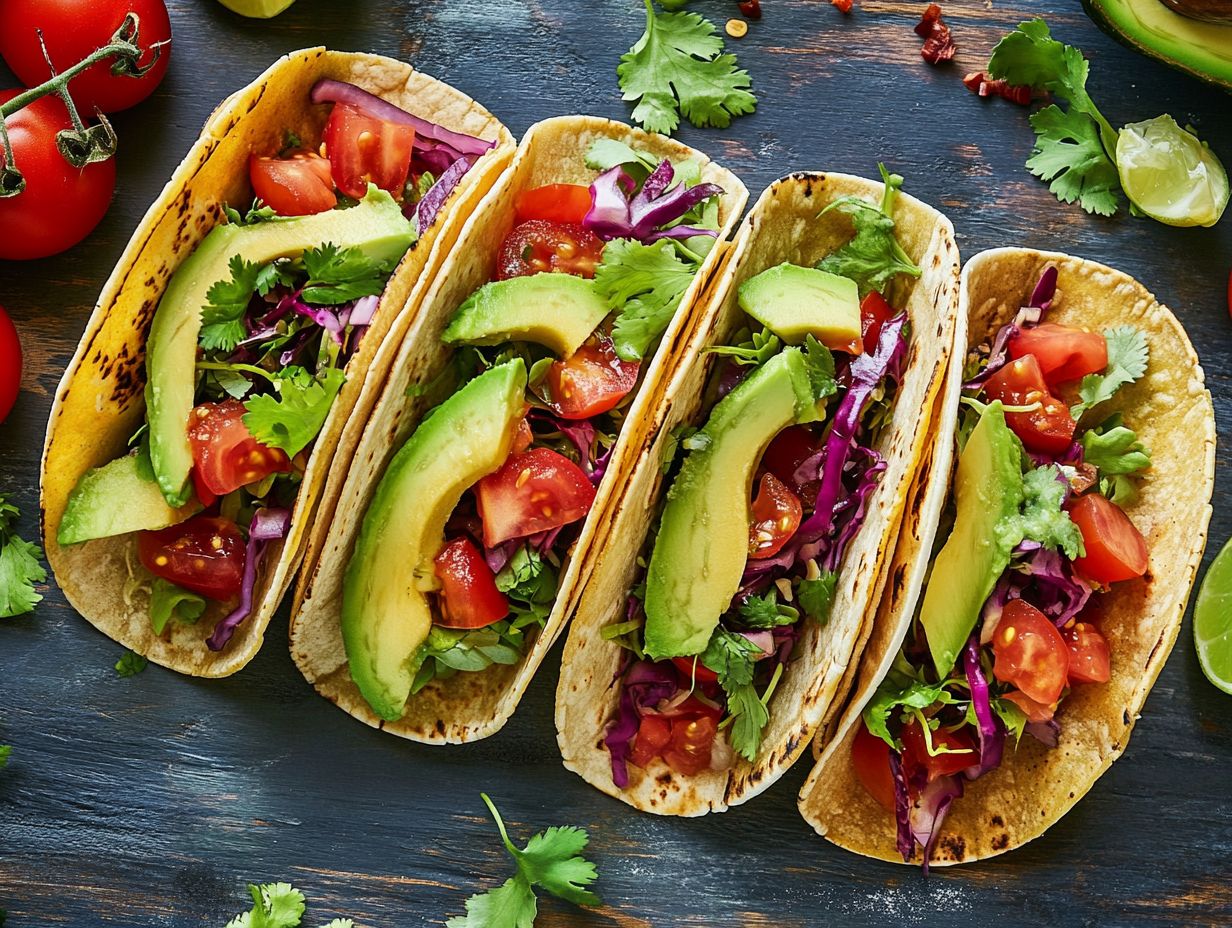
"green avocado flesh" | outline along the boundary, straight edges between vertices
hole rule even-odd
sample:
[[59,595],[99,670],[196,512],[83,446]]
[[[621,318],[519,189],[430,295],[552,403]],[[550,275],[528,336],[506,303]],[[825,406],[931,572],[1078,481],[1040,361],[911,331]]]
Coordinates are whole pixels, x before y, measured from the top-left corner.
[[441,337],[445,344],[461,343],[491,345],[514,340],[529,341],[546,346],[561,358],[568,358],[584,343],[608,314],[610,308],[596,289],[592,280],[560,273],[542,273],[534,275],[490,282],[471,295],[457,311]]
[[1011,550],[1021,536],[1005,530],[1008,523],[1017,516],[1024,499],[1020,444],[1007,425],[1002,405],[996,401],[986,408],[960,455],[954,480],[956,515],[952,532],[936,557],[919,613],[939,679],[948,676],[979,618],[982,607],[1010,560]]
[[432,615],[426,592],[437,588],[433,560],[443,547],[445,524],[464,493],[481,478],[499,469],[509,456],[517,427],[523,415],[526,369],[522,359],[515,359],[480,374],[431,412],[392,459],[367,510],[344,580],[341,625],[352,678],[377,714],[390,721],[401,718],[415,674],[414,657],[432,628]]
[[715,405],[702,432],[710,442],[689,452],[668,493],[646,578],[644,644],[651,659],[699,654],[704,649],[737,590],[748,556],[751,486],[756,466],[769,442],[786,426],[817,420],[817,408],[802,352],[788,347],[761,366]]
[[802,344],[810,334],[825,345],[844,345],[858,340],[861,335],[860,301],[856,281],[824,271],[784,263],[760,273],[744,282],[739,288],[738,299],[741,309],[789,344]]
[[1199,21],[1174,12],[1158,0],[1084,0],[1084,5],[1091,18],[1106,31],[1132,48],[1209,82],[1232,90],[1232,26]]
[[65,545],[142,530],[156,530],[180,523],[203,508],[195,498],[185,505],[176,509],[168,505],[151,474],[143,472],[137,455],[127,455],[85,473],[69,498],[57,532],[57,543]]
[[195,366],[202,311],[208,303],[207,293],[215,283],[231,279],[230,261],[237,256],[250,263],[264,264],[330,243],[342,249],[355,247],[379,261],[393,263],[404,254],[416,237],[412,225],[402,214],[400,207],[388,194],[370,186],[368,195],[354,207],[307,216],[247,225],[226,224],[215,227],[173,274],[161,299],[150,329],[146,351],[146,398],[151,460],[159,488],[170,506],[182,506],[192,494],[189,476],[193,462],[186,429],[194,402],[196,382]]

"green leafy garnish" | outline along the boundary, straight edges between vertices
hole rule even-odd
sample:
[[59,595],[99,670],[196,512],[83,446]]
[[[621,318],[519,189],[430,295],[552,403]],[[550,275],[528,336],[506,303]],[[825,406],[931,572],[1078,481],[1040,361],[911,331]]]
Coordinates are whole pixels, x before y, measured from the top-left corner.
[[206,293],[207,304],[201,314],[202,325],[199,336],[200,345],[208,351],[230,352],[248,335],[244,320],[249,303],[254,293],[264,296],[280,283],[289,284],[288,270],[283,262],[258,263],[245,261],[240,255],[234,255],[229,262],[230,279],[215,282]]
[[806,338],[804,353],[806,369],[814,397],[819,400],[836,392],[835,365],[833,354],[829,349],[821,345],[813,335],[809,334]]
[[142,672],[148,665],[147,659],[143,656],[127,650],[113,667],[120,677],[125,678],[134,676]]
[[946,688],[945,683],[931,684],[913,678],[903,682],[892,673],[879,687],[863,711],[863,720],[870,733],[880,738],[896,750],[902,750],[902,745],[890,734],[889,723],[895,710],[923,710],[937,703],[949,705],[958,701]]
[[793,624],[799,620],[800,612],[792,607],[779,603],[776,590],[771,589],[762,597],[752,595],[739,605],[738,612],[744,625],[752,629],[766,629]]
[[206,608],[206,601],[202,596],[180,587],[162,578],[155,578],[151,586],[149,612],[151,625],[155,634],[161,635],[172,620],[187,624],[192,624],[199,620]]
[[1037,135],[1035,147],[1026,165],[1032,174],[1048,182],[1050,191],[1062,202],[1069,203],[1077,201],[1085,211],[1111,217],[1117,211],[1119,182],[1117,170],[1103,148],[1096,125],[1083,113],[1075,109],[1065,112],[1054,103],[1031,115],[1029,120]]
[[828,620],[833,603],[837,581],[837,574],[831,571],[827,571],[812,579],[805,577],[800,580],[795,593],[796,599],[804,613],[816,621],[823,623]]
[[[1011,701],[1002,697],[995,696],[990,699],[992,709],[1000,718],[1006,728],[1007,734],[1011,735],[1016,743],[1021,737],[1027,723],[1027,716],[1019,706]],[[969,712],[974,716],[974,711],[972,707]]]
[[1137,489],[1131,477],[1151,466],[1150,452],[1138,439],[1137,433],[1123,425],[1121,413],[1116,413],[1096,427],[1085,432],[1081,437],[1085,462],[1097,468],[1100,492],[1120,506],[1133,502],[1137,495]]
[[281,218],[273,208],[259,199],[254,199],[250,207],[245,214],[241,215],[235,208],[228,206],[222,208],[229,223],[236,225],[252,225]]
[[1103,373],[1087,375],[1080,381],[1079,392],[1080,401],[1070,407],[1071,414],[1076,421],[1088,410],[1111,398],[1120,387],[1138,380],[1145,374],[1149,360],[1149,350],[1145,333],[1131,325],[1123,325],[1103,332],[1107,345],[1108,363]]
[[374,259],[357,247],[339,249],[336,245],[328,243],[303,253],[300,262],[309,277],[303,288],[302,297],[305,302],[316,305],[340,305],[363,297],[381,294],[390,269],[387,265]]
[[741,330],[730,345],[717,345],[707,349],[709,353],[730,357],[735,363],[743,365],[760,366],[777,354],[782,346],[781,339],[767,328],[763,328],[760,332],[751,332],[747,329]]
[[532,622],[543,624],[550,613],[557,591],[557,570],[527,543],[516,550],[508,562],[496,576],[496,587],[506,595],[515,618],[513,624],[515,628],[524,627]]
[[277,395],[265,394],[252,397],[245,404],[244,424],[259,442],[283,450],[292,458],[316,438],[334,401],[346,378],[341,370],[331,367],[321,370],[315,377],[299,366],[289,366],[275,374]]
[[0,745],[0,769],[2,769],[6,766],[12,751],[12,747],[9,745]]
[[667,328],[684,293],[692,281],[697,269],[696,265],[683,261],[670,241],[662,241],[649,245],[626,239],[615,239],[606,245],[594,278],[597,289],[617,315],[613,329],[614,346],[618,357],[630,361],[642,359]]
[[733,749],[748,760],[754,760],[760,745],[762,733],[769,719],[768,710],[753,683],[755,668],[754,657],[761,654],[760,649],[747,638],[720,627],[716,629],[701,657],[702,663],[717,674],[720,684],[727,696],[727,709],[732,729],[730,738]]
[[1081,532],[1061,506],[1066,497],[1068,484],[1057,465],[1046,465],[1029,471],[1023,476],[1024,502],[1019,522],[1023,538],[1036,541],[1048,548],[1062,550],[1071,560],[1084,554]]
[[677,128],[682,115],[697,127],[715,126],[721,128],[729,125],[732,117],[753,112],[757,99],[750,91],[751,82],[747,72],[737,68],[735,55],[722,53],[724,44],[713,24],[694,13],[673,12],[656,14],[650,0],[645,0],[646,28],[643,35],[621,59],[617,72],[624,101],[637,101],[632,117],[649,131],[669,134]]
[[584,158],[585,165],[594,171],[604,172],[618,165],[623,166],[635,175],[639,182],[659,164],[659,160],[647,152],[635,149],[626,143],[613,138],[601,138],[595,140],[588,149]]
[[4,497],[0,495],[0,619],[30,613],[43,596],[34,590],[34,583],[46,581],[47,577],[46,571],[39,562],[43,552],[36,544],[25,541],[16,534],[16,521],[20,514],[16,507],[6,502]]
[[[259,884],[249,884],[248,888],[254,903],[250,911],[236,916],[227,923],[226,928],[296,928],[300,925],[305,909],[305,899],[302,893],[287,883]],[[336,918],[326,924],[323,928],[355,928],[352,919]]]
[[817,264],[818,269],[856,280],[861,298],[873,291],[884,293],[893,279],[900,273],[917,279],[922,272],[898,242],[894,234],[893,203],[895,192],[903,185],[902,175],[890,174],[883,164],[878,164],[885,190],[879,207],[855,195],[837,198],[822,211],[822,215],[834,209],[850,216],[855,230],[854,236],[835,252],[827,256]]
[[449,918],[446,928],[531,928],[537,913],[535,886],[576,905],[596,906],[601,904],[599,898],[587,888],[599,876],[595,865],[580,855],[590,840],[587,831],[574,827],[552,827],[533,836],[523,850],[512,843],[497,809],[486,794],[480,794],[496,823],[506,849],[516,864],[517,872],[497,889],[470,897],[466,902],[466,915]]

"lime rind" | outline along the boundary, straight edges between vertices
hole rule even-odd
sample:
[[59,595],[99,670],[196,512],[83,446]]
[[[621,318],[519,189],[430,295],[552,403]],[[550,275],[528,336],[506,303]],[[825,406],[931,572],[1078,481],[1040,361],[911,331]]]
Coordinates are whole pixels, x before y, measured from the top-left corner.
[[1163,223],[1175,226],[1212,226],[1220,219],[1229,200],[1229,184],[1226,171],[1217,156],[1192,133],[1179,126],[1171,116],[1163,115],[1153,119],[1124,126],[1119,132],[1116,147],[1116,163],[1122,187],[1135,206],[1143,213]]
[[1215,558],[1202,581],[1195,604],[1193,626],[1195,648],[1204,674],[1211,683],[1226,693],[1232,694],[1232,541],[1228,541]]

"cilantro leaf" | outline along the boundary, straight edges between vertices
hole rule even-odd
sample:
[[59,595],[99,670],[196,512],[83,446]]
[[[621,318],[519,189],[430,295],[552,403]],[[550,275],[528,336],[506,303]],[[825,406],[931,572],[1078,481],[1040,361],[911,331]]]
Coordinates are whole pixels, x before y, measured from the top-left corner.
[[994,697],[990,700],[992,709],[998,715],[1005,726],[1008,734],[1012,736],[1016,742],[1022,737],[1027,721],[1027,716],[1019,706],[1011,701],[1002,697]]
[[1111,398],[1121,386],[1137,381],[1145,374],[1149,360],[1149,350],[1145,334],[1132,325],[1122,325],[1104,332],[1107,344],[1108,364],[1102,374],[1085,376],[1080,383],[1079,390],[1080,401],[1070,407],[1071,414],[1076,421],[1089,409]]
[[640,360],[667,328],[684,293],[692,281],[698,267],[682,260],[671,242],[665,240],[649,245],[627,239],[614,239],[605,246],[601,262],[595,273],[595,286],[617,315],[613,329],[614,346],[618,356],[625,360]]
[[354,923],[352,919],[346,918],[337,918],[332,920],[323,927],[326,928],[354,928]]
[[599,898],[586,887],[597,878],[597,870],[594,864],[580,856],[590,839],[584,830],[572,827],[553,827],[532,837],[524,849],[519,849],[512,843],[497,809],[486,794],[480,794],[496,823],[505,847],[516,863],[518,872],[495,890],[470,897],[466,902],[466,915],[449,918],[446,928],[531,928],[538,910],[534,889],[535,885],[574,904],[592,906],[601,904]]
[[833,354],[829,349],[821,345],[813,335],[809,334],[806,338],[804,353],[806,367],[814,397],[819,400],[836,392],[835,365]]
[[305,251],[300,259],[308,275],[308,280],[303,287],[302,296],[305,302],[317,305],[338,305],[371,295],[378,295],[382,292],[389,269],[356,247],[341,249],[329,242],[317,248]]
[[861,298],[873,291],[884,292],[899,273],[918,279],[922,272],[898,242],[894,233],[895,223],[892,217],[893,197],[904,181],[900,175],[888,173],[883,164],[879,166],[885,188],[883,202],[877,206],[858,196],[841,196],[823,209],[821,215],[835,209],[849,216],[855,229],[853,237],[836,251],[822,259],[817,265],[818,269],[849,278],[857,282]]
[[901,746],[889,732],[889,722],[895,709],[925,709],[936,703],[952,703],[956,700],[945,688],[944,683],[930,684],[911,678],[905,685],[889,676],[879,687],[863,710],[864,722],[870,733],[880,738],[895,750],[903,750]]
[[143,656],[130,651],[125,651],[113,667],[120,677],[125,678],[134,676],[142,672],[146,667],[148,663],[147,659]]
[[752,112],[757,104],[747,71],[737,68],[735,55],[722,53],[723,40],[717,36],[714,24],[693,13],[655,13],[650,0],[645,0],[646,28],[643,35],[621,59],[617,73],[624,100],[638,102],[631,116],[649,131],[670,134],[678,127],[681,114],[697,127],[728,127],[732,117]]
[[9,745],[0,745],[0,769],[2,769],[6,766],[12,751],[12,747]]
[[227,924],[226,928],[295,928],[299,926],[305,909],[304,895],[287,883],[248,885],[254,904],[250,911],[236,916]]
[[613,138],[601,138],[595,140],[588,149],[584,158],[586,166],[593,170],[604,172],[619,164],[641,175],[638,179],[642,181],[643,177],[659,165],[659,159],[649,153],[635,149],[626,143]]
[[805,614],[816,621],[823,623],[828,620],[832,606],[837,582],[837,573],[827,570],[814,579],[802,578],[799,582],[796,592],[796,600]]
[[762,597],[752,595],[738,606],[738,611],[745,626],[752,629],[766,629],[793,624],[799,619],[800,614],[798,610],[779,603],[776,590],[771,589]]
[[17,536],[14,524],[19,515],[19,510],[0,496],[0,618],[12,617],[31,612],[42,596],[34,590],[34,582],[44,582],[47,578],[46,571],[39,562],[42,552],[36,544],[25,541]]
[[753,684],[755,668],[753,656],[761,654],[760,649],[747,638],[720,627],[714,632],[701,658],[703,665],[716,673],[720,684],[727,696],[727,711],[732,725],[731,740],[733,750],[750,760],[755,759],[763,731],[769,717],[767,709]]
[[508,562],[496,576],[496,586],[508,598],[511,611],[515,617],[513,624],[518,629],[533,623],[544,624],[549,614],[556,595],[558,578],[555,568],[527,543],[516,550]]
[[200,619],[206,607],[205,599],[199,595],[176,585],[162,578],[155,578],[151,586],[149,612],[152,629],[158,635],[162,634],[171,620],[183,623],[191,624]]
[[344,372],[336,368],[326,368],[314,377],[300,366],[290,366],[275,374],[277,395],[264,394],[252,397],[245,404],[244,424],[258,441],[283,450],[292,458],[316,438],[335,399],[345,380]]
[[1121,413],[1116,413],[1098,426],[1085,432],[1081,439],[1084,450],[1084,460],[1098,469],[1100,492],[1119,505],[1127,504],[1136,499],[1137,489],[1130,477],[1151,466],[1150,451],[1139,441],[1135,432],[1122,424]]
[[1081,532],[1061,506],[1066,496],[1068,484],[1057,465],[1046,465],[1029,471],[1023,476],[1024,502],[1020,522],[1024,538],[1036,541],[1049,548],[1062,550],[1070,560],[1083,555],[1084,551]]
[[1048,182],[1050,191],[1064,203],[1077,201],[1085,211],[1107,216],[1114,215],[1118,207],[1119,176],[1115,166],[1102,145],[1096,125],[1083,113],[1075,109],[1064,112],[1054,103],[1032,115],[1029,120],[1037,135],[1033,154],[1025,164],[1032,174]]
[[766,327],[759,332],[751,332],[746,328],[737,333],[733,340],[734,344],[713,346],[707,349],[707,352],[729,357],[737,364],[759,366],[778,353],[782,345],[781,340]]
[[240,255],[234,255],[228,265],[231,275],[229,279],[217,281],[207,290],[207,304],[201,312],[202,325],[199,335],[200,345],[208,351],[216,350],[226,352],[231,351],[248,335],[244,320],[250,300],[257,289],[264,265],[246,262]]
[[281,218],[277,212],[258,198],[254,200],[246,213],[242,216],[235,208],[228,206],[223,207],[224,213],[229,223],[236,225],[252,225]]

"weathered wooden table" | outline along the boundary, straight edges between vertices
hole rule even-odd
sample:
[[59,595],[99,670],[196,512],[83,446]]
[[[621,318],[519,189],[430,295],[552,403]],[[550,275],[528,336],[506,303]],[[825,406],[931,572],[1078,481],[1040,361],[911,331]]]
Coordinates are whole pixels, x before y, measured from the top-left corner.
[[[12,761],[0,777],[0,901],[12,926],[219,925],[245,906],[245,881],[291,880],[308,894],[310,926],[344,914],[375,928],[441,924],[473,892],[497,886],[510,868],[477,794],[490,792],[520,837],[554,822],[589,828],[606,908],[593,914],[545,900],[539,925],[811,926],[1231,924],[1232,913],[1232,702],[1201,677],[1187,626],[1150,699],[1129,750],[1070,815],[1035,844],[984,864],[931,875],[851,856],[811,834],[794,805],[807,763],[748,806],[699,820],[664,820],[638,814],[592,790],[559,765],[551,715],[556,672],[550,658],[511,724],[488,742],[443,749],[409,744],[365,728],[313,694],[287,656],[285,618],[272,624],[263,653],[241,674],[219,683],[186,679],[152,666],[137,678],[120,679],[112,667],[122,650],[78,618],[51,583],[36,614],[0,623],[0,742],[14,745]],[[906,176],[909,191],[949,211],[964,253],[1011,243],[1063,250],[1104,261],[1138,276],[1179,314],[1199,350],[1223,433],[1232,426],[1232,361],[1224,287],[1232,258],[1232,219],[1216,230],[1174,230],[1126,215],[1107,221],[1060,204],[1022,168],[1033,138],[1023,111],[999,101],[981,101],[962,87],[961,74],[981,66],[998,37],[1019,20],[1044,13],[1058,35],[1089,53],[1092,93],[1114,124],[1170,113],[1188,122],[1232,165],[1232,98],[1131,53],[1097,31],[1073,2],[945,3],[961,51],[952,67],[924,65],[912,27],[925,3],[860,2],[848,18],[821,0],[763,0],[764,16],[735,47],[761,98],[758,112],[723,131],[684,131],[680,136],[741,173],[754,196],[774,177],[797,168],[872,173],[879,158]],[[638,0],[426,0],[422,2],[303,0],[272,23],[243,21],[210,0],[171,0],[174,46],[168,79],[149,102],[115,119],[121,138],[116,203],[94,235],[66,255],[26,264],[0,263],[0,299],[21,329],[27,366],[19,405],[0,431],[0,489],[21,506],[28,538],[36,532],[38,461],[51,397],[102,283],[133,229],[217,102],[287,50],[319,43],[398,56],[474,95],[518,133],[543,116],[580,111],[626,119],[614,80],[617,58],[641,32]],[[1232,531],[1229,470],[1218,481],[1210,555]],[[693,7],[720,22],[737,11],[730,0],[697,0]]]

